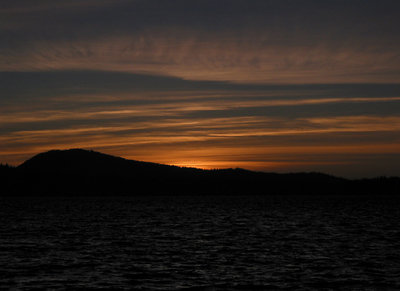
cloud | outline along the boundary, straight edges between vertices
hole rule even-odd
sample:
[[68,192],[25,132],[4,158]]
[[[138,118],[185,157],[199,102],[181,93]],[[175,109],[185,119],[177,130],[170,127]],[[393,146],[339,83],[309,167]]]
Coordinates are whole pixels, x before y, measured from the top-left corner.
[[5,112],[0,116],[0,121],[4,126],[8,123],[16,124],[23,123],[46,122],[76,120],[100,120],[104,122],[108,119],[120,119],[118,120],[128,119],[133,116],[138,117],[172,117],[183,116],[192,112],[217,111],[228,111],[241,108],[257,108],[293,106],[300,106],[322,104],[328,105],[338,103],[382,103],[394,101],[400,101],[400,97],[364,98],[349,98],[318,98],[287,100],[278,99],[256,100],[245,100],[241,99],[235,100],[221,100],[215,99],[211,100],[185,101],[175,102],[132,105],[97,106],[88,110],[74,108],[70,110],[42,110],[27,112],[22,111],[9,113]]
[[272,97],[286,99],[299,97],[309,99],[305,97],[320,98],[345,98],[349,97],[356,98],[373,98],[394,97],[398,96],[400,84],[319,84],[280,85],[246,84],[236,84],[220,81],[197,81],[185,80],[181,78],[156,75],[136,74],[121,72],[67,70],[63,71],[17,72],[0,72],[0,84],[2,91],[0,97],[0,102],[15,100],[29,100],[31,104],[37,100],[51,102],[66,100],[79,96],[75,99],[94,100],[102,100],[133,99],[154,100],[158,98],[163,100],[180,98],[185,99],[203,99],[214,96],[221,99],[226,98],[231,99],[235,97],[242,98],[246,96],[253,97],[257,95],[261,98]]
[[322,43],[312,47],[296,45],[290,46],[268,45],[262,46],[255,44],[244,36],[237,39],[222,39],[217,38],[199,39],[191,37],[181,40],[175,35],[163,36],[162,32],[154,33],[150,31],[147,35],[136,37],[107,38],[94,41],[85,41],[37,42],[28,52],[24,49],[0,54],[0,71],[90,70],[102,70],[172,76],[189,80],[202,80],[225,81],[244,83],[292,83],[296,84],[307,83],[397,83],[400,79],[400,58],[397,52],[398,46],[394,49],[371,46],[367,48],[344,46],[333,49]]
[[330,170],[341,173],[357,172],[383,170],[385,163],[392,173],[400,173],[399,147],[400,69],[399,1],[351,0],[304,1],[234,0],[211,1],[161,0],[93,0],[51,1],[3,0],[0,6],[0,160],[18,163],[32,154],[53,148],[85,147],[131,158],[182,165],[209,167],[238,166],[262,170]]
[[[12,13],[8,10],[0,36],[7,40],[0,48],[0,71],[65,70],[104,70],[174,76],[190,80],[217,80],[247,83],[315,83],[400,82],[399,33],[397,28],[400,24],[396,12],[400,7],[397,1],[345,1],[305,1],[299,2],[277,1],[195,1],[149,1],[103,1],[96,6],[93,1],[72,2],[65,7],[43,1],[39,7],[49,8],[31,12],[23,10]],[[21,27],[11,28],[15,22]]]
[[[0,137],[2,154],[17,155],[48,150],[54,148],[72,148],[77,147],[101,149],[116,152],[121,147],[125,149],[124,156],[137,159],[179,164],[186,163],[190,156],[196,163],[216,167],[225,167],[235,161],[240,165],[248,161],[247,169],[257,161],[257,169],[267,170],[270,162],[307,164],[305,159],[310,159],[311,164],[345,163],[348,155],[389,154],[400,154],[397,140],[391,137],[400,133],[400,117],[396,116],[385,117],[355,116],[301,119],[271,118],[253,116],[251,117],[204,119],[176,119],[170,118],[132,123],[119,121],[118,123],[92,127],[78,126],[67,128],[28,130],[19,130]],[[331,139],[347,133],[364,134],[363,138],[357,141],[353,136],[345,143],[343,137],[338,140],[338,144],[332,145]],[[308,142],[302,143],[294,136],[304,136]],[[380,136],[387,131],[387,141]],[[320,142],[310,142],[313,138],[320,139]],[[335,162],[330,158],[331,154],[336,157]],[[272,144],[270,138],[276,139]],[[256,143],[253,138],[259,139]]]

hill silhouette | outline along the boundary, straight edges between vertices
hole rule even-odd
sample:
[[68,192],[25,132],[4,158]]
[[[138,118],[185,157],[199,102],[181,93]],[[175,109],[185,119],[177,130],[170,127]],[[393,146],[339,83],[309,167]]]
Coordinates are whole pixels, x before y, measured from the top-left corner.
[[165,165],[161,164],[130,160],[97,152],[79,149],[54,150],[39,154],[26,161],[16,168],[5,165],[0,165],[1,194],[6,195],[75,195],[79,196],[92,195],[108,196],[115,195],[179,195],[232,194],[236,195],[257,194],[392,194],[400,193],[400,179],[383,177],[374,179],[350,180],[319,173],[296,173],[284,174],[257,172],[239,169],[206,170]]

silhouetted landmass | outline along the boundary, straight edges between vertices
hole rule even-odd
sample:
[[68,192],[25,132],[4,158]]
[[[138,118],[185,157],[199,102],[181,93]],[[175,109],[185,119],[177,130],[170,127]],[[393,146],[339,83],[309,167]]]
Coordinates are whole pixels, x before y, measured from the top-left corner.
[[256,194],[377,194],[383,195],[390,194],[398,194],[400,190],[400,177],[382,177],[371,179],[350,180],[319,173],[294,173],[284,174],[257,172],[239,169],[203,170],[129,160],[104,154],[98,152],[79,149],[63,150],[55,150],[39,154],[26,161],[18,167],[11,167],[7,165],[0,165],[0,190],[3,195],[74,195],[78,196],[91,195],[148,195],[153,194],[162,195],[233,194],[237,195]]

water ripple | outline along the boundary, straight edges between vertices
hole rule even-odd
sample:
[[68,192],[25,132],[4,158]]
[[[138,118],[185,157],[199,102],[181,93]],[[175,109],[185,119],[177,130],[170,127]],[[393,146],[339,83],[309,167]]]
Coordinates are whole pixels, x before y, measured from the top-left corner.
[[2,199],[0,206],[0,287],[7,289],[78,289],[197,290],[331,290],[387,290],[400,289],[400,230],[397,225],[400,220],[400,200],[393,198],[366,198],[362,200],[355,197],[285,197],[182,197],[128,198],[22,199]]

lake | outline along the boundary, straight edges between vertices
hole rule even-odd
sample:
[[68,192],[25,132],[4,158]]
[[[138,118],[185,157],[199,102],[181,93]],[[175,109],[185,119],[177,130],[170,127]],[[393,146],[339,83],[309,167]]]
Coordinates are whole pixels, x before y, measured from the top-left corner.
[[322,196],[273,196],[269,197],[251,196],[196,197],[76,198],[0,198],[0,289],[56,289],[177,290],[353,290],[387,290],[400,289],[400,199],[394,197]]

